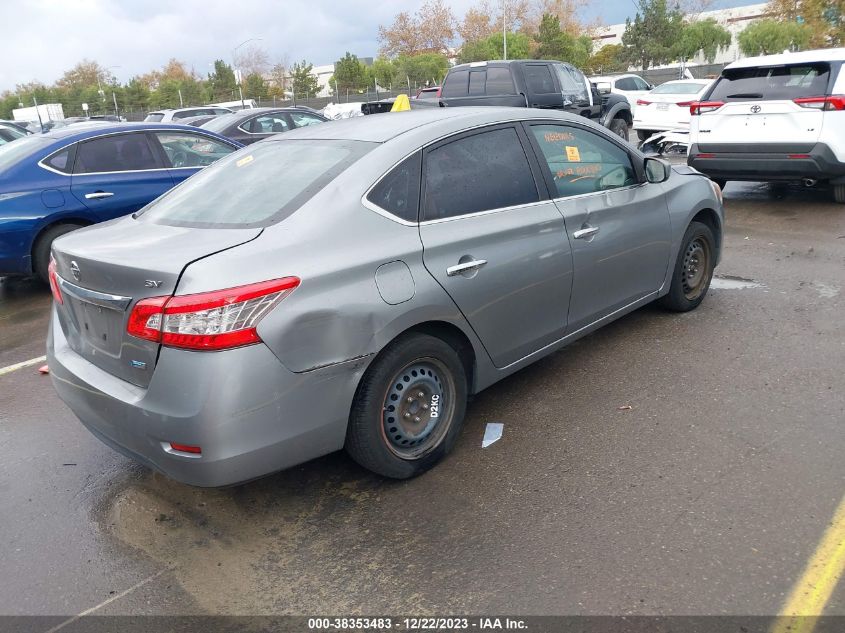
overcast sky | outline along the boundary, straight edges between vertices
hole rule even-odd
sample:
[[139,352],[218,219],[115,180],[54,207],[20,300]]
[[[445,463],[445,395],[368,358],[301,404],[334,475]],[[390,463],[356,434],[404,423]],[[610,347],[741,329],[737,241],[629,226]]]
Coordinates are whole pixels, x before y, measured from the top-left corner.
[[[221,58],[231,62],[233,48],[248,38],[258,37],[273,62],[287,55],[291,62],[304,59],[316,65],[330,63],[349,51],[363,57],[377,54],[377,25],[390,23],[394,14],[402,10],[415,11],[423,0],[247,0],[243,2],[228,0],[12,0],[0,0],[0,8],[6,19],[0,44],[0,91],[36,79],[49,84],[80,60],[88,57],[111,69],[122,83],[133,76],[161,66],[173,57],[184,61],[203,77],[209,72],[214,59]],[[635,11],[635,0],[593,0],[582,18],[592,20],[599,17],[606,24],[621,22]],[[460,16],[477,0],[446,0],[456,15]],[[753,4],[752,0],[716,0],[715,7]]]

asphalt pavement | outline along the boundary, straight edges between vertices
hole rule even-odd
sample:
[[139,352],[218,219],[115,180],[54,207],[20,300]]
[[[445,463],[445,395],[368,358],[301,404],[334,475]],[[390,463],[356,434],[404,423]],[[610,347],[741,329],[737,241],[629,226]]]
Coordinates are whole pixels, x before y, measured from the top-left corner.
[[[153,473],[105,447],[81,426],[34,365],[0,375],[0,532],[3,536],[0,614],[254,614],[392,613],[415,614],[493,613],[542,614],[777,614],[810,559],[845,493],[845,299],[845,207],[833,204],[828,191],[758,184],[729,184],[726,190],[727,225],[724,256],[711,292],[698,310],[678,316],[647,306],[481,393],[470,404],[464,431],[453,454],[433,471],[408,482],[387,481],[365,472],[341,452],[243,486],[219,490],[194,489]],[[0,369],[43,354],[50,291],[33,281],[0,279]],[[827,602],[824,613],[845,615],[845,585],[842,581]],[[503,422],[503,438],[485,449],[480,444],[487,422]]]

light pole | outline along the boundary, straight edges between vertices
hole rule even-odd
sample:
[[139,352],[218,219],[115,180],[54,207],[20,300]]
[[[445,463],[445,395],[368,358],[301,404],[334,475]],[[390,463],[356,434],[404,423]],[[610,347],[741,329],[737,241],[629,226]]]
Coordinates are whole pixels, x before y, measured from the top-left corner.
[[503,59],[507,61],[507,39],[506,18],[507,0],[503,0],[502,4],[503,4],[502,14],[503,20]]
[[[246,44],[250,42],[256,41],[260,41],[263,39],[260,37],[254,37],[246,40],[237,45],[232,51],[232,56],[233,68],[237,64],[236,59],[236,54],[237,50]],[[242,109],[245,107],[242,88],[241,87],[241,78],[236,75],[236,79],[238,86]]]

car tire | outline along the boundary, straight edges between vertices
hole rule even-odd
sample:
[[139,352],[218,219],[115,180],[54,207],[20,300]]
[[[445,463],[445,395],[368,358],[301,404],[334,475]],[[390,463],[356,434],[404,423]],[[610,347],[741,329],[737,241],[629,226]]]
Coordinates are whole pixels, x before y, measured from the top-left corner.
[[669,293],[659,300],[661,306],[671,311],[684,312],[694,309],[703,301],[711,282],[716,259],[716,241],[712,230],[708,225],[698,222],[692,222],[685,232],[673,271]]
[[401,337],[388,346],[376,359],[363,376],[356,392],[348,425],[345,446],[347,453],[362,467],[389,478],[405,479],[419,475],[428,470],[451,451],[462,426],[467,402],[467,379],[463,364],[455,349],[441,339],[421,333],[411,333]]
[[51,247],[54,240],[63,235],[72,231],[82,228],[83,225],[67,223],[53,225],[49,227],[40,234],[36,241],[32,251],[32,268],[38,278],[45,283],[49,283],[48,274],[48,268],[50,259]]
[[629,127],[627,121],[620,117],[616,117],[610,121],[610,125],[607,128],[613,133],[627,141],[629,138]]
[[845,204],[845,184],[838,184],[833,186],[834,198],[835,202],[841,204]]
[[654,135],[654,132],[650,130],[637,130],[637,135],[639,140],[641,141],[645,141],[649,138]]

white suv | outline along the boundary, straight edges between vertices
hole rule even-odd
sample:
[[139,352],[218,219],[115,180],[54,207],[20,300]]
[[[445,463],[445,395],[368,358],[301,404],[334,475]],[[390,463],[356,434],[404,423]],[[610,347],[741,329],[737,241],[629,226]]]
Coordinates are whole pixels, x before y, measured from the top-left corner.
[[615,76],[601,76],[591,77],[590,80],[597,88],[602,93],[620,94],[628,100],[633,115],[636,115],[636,107],[638,99],[648,94],[654,87],[639,76],[634,74],[623,74]]
[[808,186],[824,180],[833,186],[836,202],[845,203],[845,73],[839,71],[845,61],[845,48],[840,48],[748,58],[729,64],[703,98],[691,105],[690,147],[688,163],[721,185],[730,180],[761,181],[803,180]]

